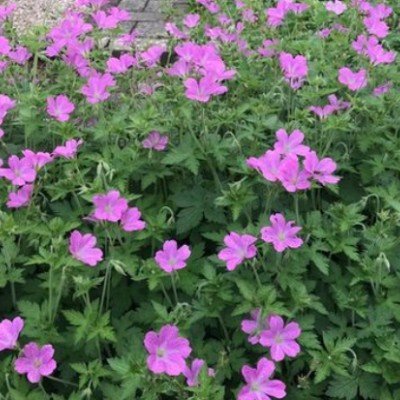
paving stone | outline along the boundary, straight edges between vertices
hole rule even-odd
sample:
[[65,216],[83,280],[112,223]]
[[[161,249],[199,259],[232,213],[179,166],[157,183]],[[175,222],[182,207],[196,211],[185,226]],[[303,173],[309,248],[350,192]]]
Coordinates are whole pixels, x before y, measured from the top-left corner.
[[134,13],[132,16],[132,21],[135,22],[139,22],[143,21],[144,22],[159,21],[163,21],[164,18],[162,14],[161,13],[151,12],[137,12],[139,13]]

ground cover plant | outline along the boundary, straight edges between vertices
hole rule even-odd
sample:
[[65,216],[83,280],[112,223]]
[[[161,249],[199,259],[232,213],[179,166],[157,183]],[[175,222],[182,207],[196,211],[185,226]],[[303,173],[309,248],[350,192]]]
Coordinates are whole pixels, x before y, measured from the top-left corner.
[[399,239],[400,207],[399,68],[396,56],[400,46],[398,2],[379,3],[362,0],[321,2],[312,0],[242,1],[196,0],[186,15],[168,21],[169,42],[139,47],[135,33],[127,34],[124,28],[132,15],[104,0],[78,0],[57,26],[17,38],[8,20],[16,6],[11,3],[0,5],[0,108],[1,136],[0,195],[0,393],[2,399],[144,399],[235,399],[244,400],[295,399],[363,399],[392,400],[400,398],[400,312]]

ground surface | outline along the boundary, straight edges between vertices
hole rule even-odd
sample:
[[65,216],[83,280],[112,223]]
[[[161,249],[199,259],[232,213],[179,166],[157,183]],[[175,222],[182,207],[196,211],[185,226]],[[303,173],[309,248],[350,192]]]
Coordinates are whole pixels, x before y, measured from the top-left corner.
[[[164,38],[166,34],[164,27],[167,16],[166,12],[172,9],[178,15],[184,11],[187,0],[115,0],[112,2],[132,12],[133,20],[126,26],[127,32],[135,29],[142,38],[146,40],[158,40]],[[14,0],[18,7],[14,15],[13,21],[14,25],[19,32],[24,32],[28,30],[33,26],[40,24],[40,25],[51,26],[60,18],[65,10],[73,4],[74,0]]]

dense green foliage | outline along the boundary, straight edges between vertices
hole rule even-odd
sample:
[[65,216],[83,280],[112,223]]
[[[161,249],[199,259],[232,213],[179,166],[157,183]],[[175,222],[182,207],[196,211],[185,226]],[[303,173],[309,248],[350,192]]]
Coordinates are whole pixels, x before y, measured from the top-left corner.
[[[52,343],[58,367],[53,377],[63,381],[44,379],[40,388],[13,371],[14,352],[0,353],[0,392],[3,399],[21,400],[50,399],[199,399],[233,399],[242,383],[241,365],[254,365],[267,351],[262,346],[252,346],[240,328],[241,321],[256,307],[298,322],[302,328],[300,356],[277,364],[277,376],[286,383],[289,400],[344,399],[396,400],[400,398],[400,277],[399,265],[400,189],[400,98],[398,87],[400,72],[398,63],[374,66],[351,49],[351,42],[365,30],[359,12],[352,6],[341,17],[327,12],[321,3],[310,0],[308,12],[288,15],[284,24],[274,31],[266,26],[263,15],[270,2],[257,0],[249,3],[260,16],[258,23],[248,24],[242,34],[254,50],[266,39],[280,38],[279,50],[306,56],[309,67],[307,82],[296,92],[285,83],[277,59],[242,54],[234,44],[220,45],[222,59],[237,75],[226,84],[230,91],[203,104],[186,98],[181,79],[158,73],[172,62],[174,39],[168,44],[169,54],[156,69],[132,69],[117,78],[109,100],[93,105],[80,92],[85,80],[59,58],[47,58],[43,33],[20,39],[34,56],[26,65],[10,64],[0,77],[0,91],[18,102],[4,121],[0,155],[5,163],[9,155],[27,149],[50,152],[71,137],[85,140],[75,159],[57,159],[39,172],[30,206],[11,211],[5,205],[11,185],[4,178],[0,182],[0,309],[2,318],[22,317],[26,323],[19,342]],[[245,164],[247,158],[261,155],[273,146],[277,129],[300,129],[305,135],[305,143],[321,155],[335,160],[341,180],[337,185],[314,185],[311,190],[289,193],[279,184],[269,182]],[[199,387],[187,388],[183,379],[153,374],[147,370],[143,334],[169,323],[179,326],[181,334],[190,340],[194,354],[216,370],[216,378],[203,376]],[[226,234],[233,231],[259,236],[260,228],[269,224],[269,215],[280,212],[302,228],[303,247],[277,254],[268,243],[258,244],[258,256],[230,272],[217,257]],[[92,196],[115,188],[141,211],[147,228],[139,232],[125,232],[115,225],[84,220],[93,210]],[[175,275],[179,301],[175,304],[170,277],[155,264],[154,255],[168,238],[190,245],[192,252],[187,267]],[[69,234],[75,229],[95,234],[105,259],[93,269],[72,258],[68,250]],[[345,65],[369,70],[368,87],[354,93],[338,83],[337,70]],[[46,112],[46,97],[65,93],[77,107],[68,123],[52,119]],[[320,121],[307,107],[324,103],[326,96],[333,93],[351,103],[351,108]],[[144,149],[140,143],[153,130],[169,135],[168,149],[160,153]],[[398,28],[399,4],[393,0],[394,13],[389,19],[393,31],[384,40],[386,49],[400,50]],[[112,51],[98,46],[91,53],[92,66],[102,71]],[[325,40],[315,33],[337,21],[351,29],[348,33],[334,32]],[[395,87],[381,97],[372,96],[372,89],[390,80]],[[141,94],[139,86],[156,82],[161,84],[150,97]],[[216,23],[216,18],[194,5],[204,22]],[[205,43],[201,27],[193,30],[191,41]],[[257,269],[262,285],[257,285],[251,265]],[[222,7],[235,18],[235,6]],[[93,30],[92,35],[98,42],[104,33]]]

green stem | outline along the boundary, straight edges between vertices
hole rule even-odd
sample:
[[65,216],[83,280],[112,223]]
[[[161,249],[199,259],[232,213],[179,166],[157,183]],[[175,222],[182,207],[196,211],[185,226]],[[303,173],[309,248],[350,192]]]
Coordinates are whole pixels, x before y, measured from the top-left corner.
[[257,271],[256,267],[255,267],[254,263],[251,263],[251,267],[253,271],[255,277],[258,285],[260,289],[261,287],[262,289],[262,284]]
[[46,378],[51,380],[57,382],[67,385],[75,387],[79,387],[79,385],[72,382],[67,381],[62,379],[50,376],[47,376]]
[[109,278],[111,274],[111,266],[110,262],[108,262],[106,268],[106,272],[104,280],[103,288],[101,298],[99,309],[99,316],[101,315],[103,310],[104,304],[106,297],[107,290]]
[[16,309],[17,307],[17,300],[16,295],[15,284],[13,281],[10,283],[11,293],[13,308]]
[[230,340],[228,332],[224,322],[221,316],[219,315],[218,314],[218,319],[222,328],[224,336],[227,342],[230,342]]
[[48,284],[49,294],[48,315],[49,321],[52,322],[53,304],[53,292],[52,288],[53,284],[53,266],[50,266],[49,273],[49,280]]
[[162,281],[160,283],[161,289],[166,299],[171,306],[173,305],[171,304],[173,304],[169,295],[168,294]]
[[61,300],[62,294],[62,293],[65,281],[65,272],[67,267],[65,265],[62,270],[62,273],[59,286],[56,300],[52,316],[51,322],[54,322],[58,309]]
[[171,282],[173,291],[176,304],[180,303],[179,302],[176,286],[175,281],[175,272],[172,272],[171,276],[170,274],[171,280]]
[[299,199],[297,193],[295,193],[294,196],[294,204],[296,216],[296,221],[297,223],[300,222],[299,205]]
[[46,400],[50,398],[49,397],[44,387],[43,386],[42,382],[40,381],[38,384],[43,393],[44,397]]

